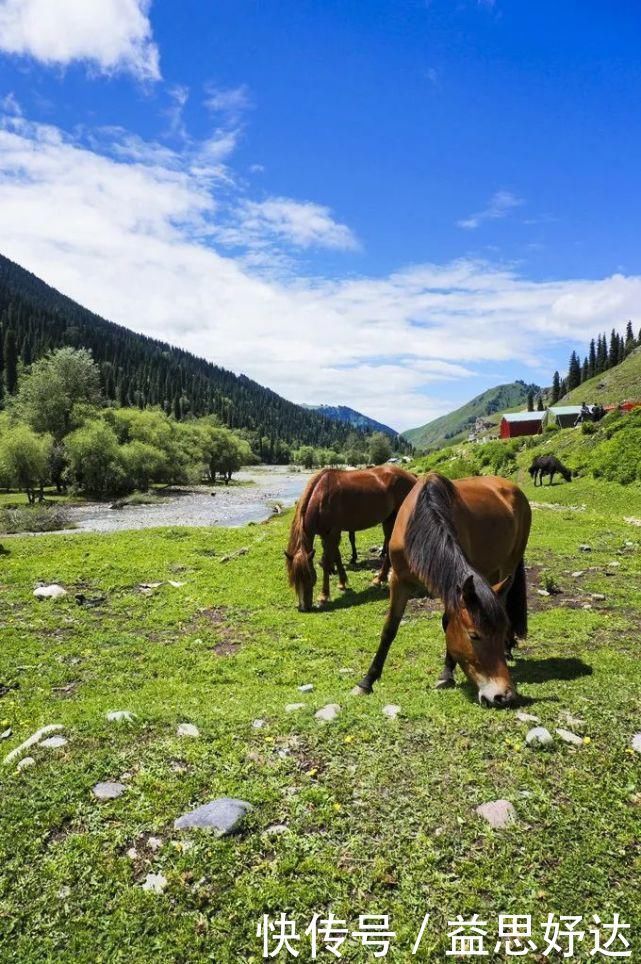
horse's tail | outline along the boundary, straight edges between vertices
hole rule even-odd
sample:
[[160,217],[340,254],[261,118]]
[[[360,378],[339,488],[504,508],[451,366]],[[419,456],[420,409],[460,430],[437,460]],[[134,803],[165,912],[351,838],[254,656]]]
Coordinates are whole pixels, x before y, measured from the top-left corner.
[[[327,471],[327,469],[322,469],[310,478],[302,494],[297,503],[290,530],[290,534],[288,546],[286,552],[287,559],[289,564],[300,545],[304,534],[304,519],[307,508],[313,492],[317,484]],[[293,569],[288,565],[290,581],[293,579]]]
[[516,567],[506,600],[506,610],[514,633],[521,638],[526,638],[528,629],[527,621],[527,589],[525,568],[523,558]]

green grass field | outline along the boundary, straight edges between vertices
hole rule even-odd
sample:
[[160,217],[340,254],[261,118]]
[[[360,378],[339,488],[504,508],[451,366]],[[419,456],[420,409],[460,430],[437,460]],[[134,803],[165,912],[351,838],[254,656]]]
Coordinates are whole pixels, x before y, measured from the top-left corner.
[[[303,932],[313,914],[332,911],[354,929],[360,914],[389,914],[395,935],[386,960],[447,960],[448,920],[477,913],[487,922],[489,959],[504,959],[495,949],[497,914],[532,914],[535,951],[524,960],[543,960],[540,924],[549,915],[583,915],[586,932],[595,913],[608,920],[616,911],[632,926],[633,960],[641,956],[641,757],[630,749],[632,735],[641,729],[641,530],[623,518],[641,518],[641,489],[585,479],[526,492],[537,504],[528,560],[532,606],[530,639],[520,650],[514,673],[525,709],[554,732],[567,712],[585,721],[583,746],[573,748],[558,741],[549,753],[523,747],[527,725],[510,712],[482,710],[468,687],[434,691],[444,649],[437,602],[413,600],[374,696],[359,700],[348,695],[373,656],[386,606],[386,591],[370,587],[369,547],[381,540],[378,531],[359,534],[364,563],[350,573],[352,589],[322,612],[299,614],[285,580],[282,551],[290,516],[238,530],[156,530],[105,536],[82,535],[5,538],[0,564],[0,731],[11,726],[12,736],[0,743],[2,757],[44,724],[61,723],[69,743],[59,750],[33,748],[34,767],[0,766],[0,961],[245,962],[263,959],[255,928],[262,914],[288,913]],[[254,805],[241,834],[220,840],[203,831],[177,832],[172,823],[181,813],[218,796],[241,797]],[[474,812],[475,805],[505,797],[515,806],[518,821],[503,830],[491,830]],[[70,594],[60,601],[36,601],[31,593],[39,580],[61,582]],[[127,787],[120,799],[100,803],[91,794],[95,782],[120,779]],[[351,938],[341,949],[344,961],[374,961],[373,952]],[[146,893],[141,885],[151,871],[168,878],[164,894]],[[343,709],[332,724],[315,721],[314,711],[332,701]],[[110,709],[136,713],[133,725],[107,722]],[[200,739],[178,738],[175,728],[184,721],[199,727]],[[426,912],[431,916],[415,959],[411,948]],[[553,597],[536,593],[550,577],[564,590]],[[94,607],[78,606],[74,593],[105,598]],[[381,713],[385,703],[399,704],[403,715],[392,721]],[[137,586],[154,580],[166,583],[145,595]],[[574,959],[590,959],[587,935]],[[164,842],[155,852],[146,844],[150,835]],[[302,696],[297,687],[310,681],[315,691]],[[305,707],[286,714],[285,705],[299,702]],[[310,960],[306,937],[299,960]]]

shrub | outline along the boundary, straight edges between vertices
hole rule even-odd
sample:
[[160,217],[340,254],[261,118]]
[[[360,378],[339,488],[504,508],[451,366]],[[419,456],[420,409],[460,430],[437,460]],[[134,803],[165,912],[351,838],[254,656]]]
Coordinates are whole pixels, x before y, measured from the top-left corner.
[[91,497],[102,499],[127,492],[133,487],[127,478],[115,433],[102,419],[89,422],[69,435],[65,441],[65,448],[69,466],[69,474],[74,485]]
[[0,510],[0,531],[12,534],[24,532],[44,532],[60,530],[72,527],[68,511],[64,506],[41,503],[33,505],[7,508]]
[[47,482],[49,473],[49,464],[52,447],[52,439],[48,436],[37,435],[34,431],[24,424],[15,424],[6,428],[0,441],[0,475],[6,487],[12,487],[26,492],[29,503],[35,502],[39,492],[41,498],[43,486]]

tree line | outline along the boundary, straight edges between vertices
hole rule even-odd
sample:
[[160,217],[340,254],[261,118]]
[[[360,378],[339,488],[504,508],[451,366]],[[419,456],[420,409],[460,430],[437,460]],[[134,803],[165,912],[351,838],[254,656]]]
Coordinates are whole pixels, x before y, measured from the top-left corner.
[[[176,422],[211,416],[246,440],[259,461],[282,463],[291,461],[292,451],[304,445],[331,451],[343,451],[354,430],[351,426],[298,406],[243,375],[237,375],[190,353],[104,320],[48,286],[38,278],[0,255],[0,409],[18,391],[20,382],[32,364],[54,350],[65,347],[89,349],[97,366],[100,391],[105,404],[119,408],[159,409]],[[399,436],[394,443],[398,451],[409,451],[409,444]],[[368,433],[357,431],[363,446],[367,445]]]
[[588,352],[582,362],[576,351],[572,351],[567,374],[562,378],[556,370],[552,382],[550,402],[552,405],[569,392],[578,387],[584,382],[618,365],[636,348],[641,347],[641,331],[635,336],[631,320],[628,320],[624,336],[613,329],[609,337],[604,333],[591,340]]

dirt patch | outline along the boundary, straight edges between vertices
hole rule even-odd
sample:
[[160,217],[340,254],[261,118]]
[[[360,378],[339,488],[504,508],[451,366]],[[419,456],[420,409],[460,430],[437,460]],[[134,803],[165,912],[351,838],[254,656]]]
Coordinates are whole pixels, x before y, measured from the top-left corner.
[[53,696],[60,699],[67,699],[73,697],[81,682],[80,680],[74,680],[63,686],[52,687],[52,692]]

